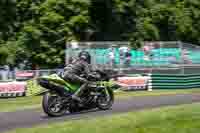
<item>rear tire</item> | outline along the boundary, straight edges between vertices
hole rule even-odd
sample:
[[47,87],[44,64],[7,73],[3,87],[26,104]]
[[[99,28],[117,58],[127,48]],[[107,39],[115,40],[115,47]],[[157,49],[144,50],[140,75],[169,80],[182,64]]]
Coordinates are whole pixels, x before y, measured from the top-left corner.
[[97,99],[97,107],[101,110],[107,110],[111,108],[114,102],[114,93],[112,89],[110,88],[106,88],[107,90],[107,92],[103,91],[102,93],[105,93],[101,95],[103,96],[99,96]]
[[[66,109],[61,105],[61,102],[59,106],[59,101],[56,100],[60,97],[58,96],[53,96],[49,94],[51,93],[47,92],[43,95],[42,106],[43,110],[48,116],[55,117],[61,116],[65,114],[66,113]],[[60,106],[60,108],[57,107]]]

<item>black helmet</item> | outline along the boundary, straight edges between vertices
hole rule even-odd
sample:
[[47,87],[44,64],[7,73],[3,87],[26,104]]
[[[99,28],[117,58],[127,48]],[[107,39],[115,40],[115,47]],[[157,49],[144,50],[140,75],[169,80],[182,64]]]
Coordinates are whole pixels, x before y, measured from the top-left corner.
[[79,58],[80,59],[85,61],[90,64],[91,62],[91,57],[89,53],[90,52],[85,51],[81,51],[78,56]]

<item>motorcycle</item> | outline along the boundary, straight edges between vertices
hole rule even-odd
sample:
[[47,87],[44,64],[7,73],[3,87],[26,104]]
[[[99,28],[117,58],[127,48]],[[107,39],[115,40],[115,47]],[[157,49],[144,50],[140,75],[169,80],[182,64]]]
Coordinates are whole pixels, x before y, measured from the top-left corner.
[[[43,93],[42,106],[43,110],[48,116],[55,117],[61,116],[65,114],[66,112],[73,113],[79,112],[85,110],[95,109],[96,108],[102,110],[107,110],[111,108],[114,102],[114,96],[113,89],[116,89],[117,87],[111,79],[116,78],[116,75],[112,76],[110,72],[106,71],[96,70],[96,71],[88,75],[87,79],[92,82],[88,85],[88,89],[85,90],[81,95],[81,103],[77,101],[72,99],[72,95],[79,89],[81,85],[79,84],[73,84],[69,82],[64,80],[61,75],[57,74],[53,74],[48,76],[39,77],[37,80],[39,85],[46,89],[47,90]],[[90,75],[95,75],[93,74],[98,74],[100,78],[96,78],[95,77]],[[64,89],[64,94],[63,92]]]

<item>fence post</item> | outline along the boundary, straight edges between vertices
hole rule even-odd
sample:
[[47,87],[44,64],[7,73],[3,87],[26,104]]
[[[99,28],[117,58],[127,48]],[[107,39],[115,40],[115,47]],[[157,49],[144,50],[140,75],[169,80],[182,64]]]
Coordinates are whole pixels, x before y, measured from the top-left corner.
[[36,78],[39,77],[39,70],[34,70],[35,72],[35,76]]
[[181,41],[178,41],[178,44],[181,51],[181,55],[179,56],[181,56],[181,60],[180,64],[181,68],[181,75],[184,75],[185,74],[184,69],[184,57],[183,53],[184,55],[183,50],[183,46]]
[[148,81],[147,88],[148,86],[147,90],[149,91],[152,91],[153,87],[152,86],[152,73],[149,73],[148,76]]

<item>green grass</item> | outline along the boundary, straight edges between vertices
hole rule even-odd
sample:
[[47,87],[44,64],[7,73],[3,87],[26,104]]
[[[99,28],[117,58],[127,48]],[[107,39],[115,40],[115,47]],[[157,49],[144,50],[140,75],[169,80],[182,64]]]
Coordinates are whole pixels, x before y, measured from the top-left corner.
[[37,108],[41,106],[40,104],[41,102],[41,97],[37,96],[33,96],[35,97],[24,97],[16,98],[4,99],[0,99],[0,112],[8,112],[20,110],[29,109]]
[[8,133],[199,133],[200,129],[200,103],[196,104],[178,106],[174,107],[167,107],[159,109],[155,109],[129,113],[125,114],[120,114],[107,117],[95,118],[88,120],[84,120],[72,121],[60,123],[53,124],[43,125],[37,127],[26,129],[17,129]]
[[[0,99],[0,112],[9,112],[18,110],[31,109],[41,108],[41,97],[39,96],[35,96],[31,97],[27,97],[19,98],[4,99]],[[155,96],[166,95],[183,94],[196,93],[200,93],[200,89],[185,89],[183,90],[155,90],[151,92],[145,91],[139,91],[125,92],[121,91],[114,93],[117,95],[114,97],[119,98],[128,98],[138,96]]]

